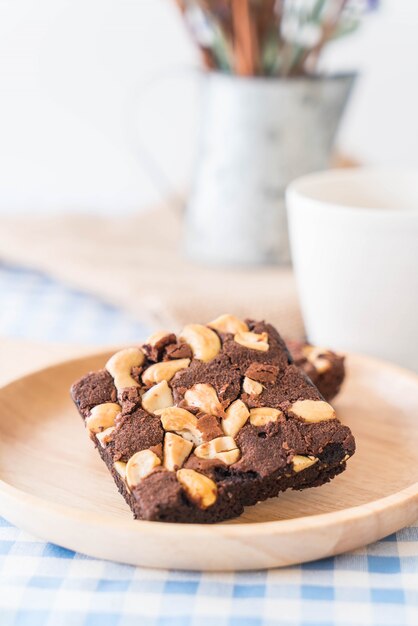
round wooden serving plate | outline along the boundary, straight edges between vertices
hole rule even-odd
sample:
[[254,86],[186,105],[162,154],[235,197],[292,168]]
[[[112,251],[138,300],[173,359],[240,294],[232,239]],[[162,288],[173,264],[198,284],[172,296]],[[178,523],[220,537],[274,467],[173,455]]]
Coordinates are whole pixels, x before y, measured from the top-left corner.
[[357,442],[357,451],[346,471],[328,485],[301,492],[290,492],[250,508],[237,520],[217,525],[183,525],[135,521],[89,439],[69,395],[70,384],[87,371],[100,368],[108,355],[103,353],[64,362],[23,377],[0,389],[0,514],[13,523],[45,539],[92,556],[151,567],[208,570],[240,570],[277,567],[334,555],[363,546],[414,522],[418,517],[418,376],[388,364],[360,356],[349,356],[347,360],[348,377],[343,390],[335,404],[341,420],[351,427]]

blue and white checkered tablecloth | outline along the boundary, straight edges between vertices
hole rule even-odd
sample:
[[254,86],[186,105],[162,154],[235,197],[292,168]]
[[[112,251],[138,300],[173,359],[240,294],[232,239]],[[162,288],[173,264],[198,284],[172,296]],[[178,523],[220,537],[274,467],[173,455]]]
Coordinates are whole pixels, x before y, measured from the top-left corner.
[[[404,530],[377,543],[350,554],[290,568],[246,573],[201,573],[149,570],[93,559],[38,540],[14,527],[0,518],[0,626],[321,626],[418,626],[418,525]],[[0,334],[31,339],[67,342],[125,343],[143,337],[148,329],[122,312],[87,295],[72,291],[37,273],[10,267],[0,267]]]

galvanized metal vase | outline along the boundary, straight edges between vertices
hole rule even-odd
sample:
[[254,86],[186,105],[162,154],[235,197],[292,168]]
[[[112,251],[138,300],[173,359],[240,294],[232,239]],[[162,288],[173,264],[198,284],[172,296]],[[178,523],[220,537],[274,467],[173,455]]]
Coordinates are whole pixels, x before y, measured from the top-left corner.
[[213,72],[203,77],[202,102],[202,114],[195,175],[186,214],[185,246],[187,255],[195,260],[211,264],[246,265],[287,263],[289,259],[288,235],[284,201],[284,191],[288,183],[296,177],[309,172],[327,168],[336,131],[354,79],[354,74],[324,77],[281,79],[253,78],[241,78]]

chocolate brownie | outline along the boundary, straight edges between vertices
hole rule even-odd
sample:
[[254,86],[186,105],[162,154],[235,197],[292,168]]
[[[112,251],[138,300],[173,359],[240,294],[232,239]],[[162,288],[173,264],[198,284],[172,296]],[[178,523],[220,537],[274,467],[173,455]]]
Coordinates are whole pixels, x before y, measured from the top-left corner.
[[345,376],[344,356],[336,353],[326,348],[322,348],[314,346],[308,343],[287,340],[287,346],[291,353],[294,363],[300,367],[305,372],[327,401],[332,400],[339,392]]
[[179,336],[167,332],[155,333],[142,346],[122,350],[111,357],[101,371],[89,373],[72,385],[71,393],[91,438],[136,518],[147,520],[196,523],[217,522],[241,515],[244,507],[277,495],[281,491],[322,485],[344,470],[348,458],[354,453],[355,443],[349,428],[340,423],[334,411],[303,371],[295,365],[283,340],[272,326],[264,322],[242,321],[230,315],[223,315],[207,325],[192,324],[185,327]]

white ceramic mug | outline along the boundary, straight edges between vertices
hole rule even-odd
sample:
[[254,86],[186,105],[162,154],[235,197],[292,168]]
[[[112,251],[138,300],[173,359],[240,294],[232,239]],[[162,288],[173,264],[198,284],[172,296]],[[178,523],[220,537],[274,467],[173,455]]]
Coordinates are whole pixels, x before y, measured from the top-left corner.
[[288,188],[286,197],[289,223],[291,249],[304,319],[308,336],[313,343],[342,350],[360,352],[390,360],[418,371],[418,171],[361,168],[349,170],[335,170],[309,175],[295,180]]

